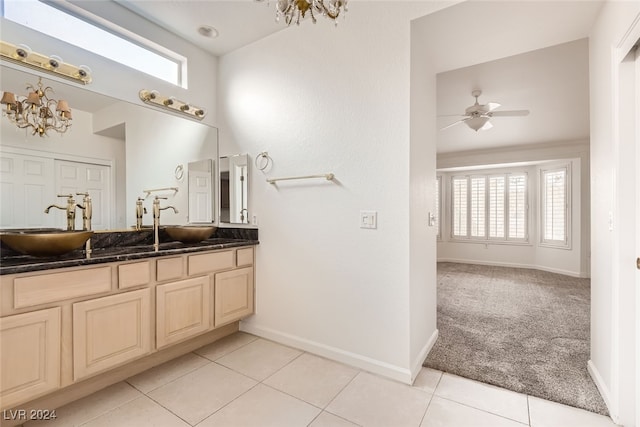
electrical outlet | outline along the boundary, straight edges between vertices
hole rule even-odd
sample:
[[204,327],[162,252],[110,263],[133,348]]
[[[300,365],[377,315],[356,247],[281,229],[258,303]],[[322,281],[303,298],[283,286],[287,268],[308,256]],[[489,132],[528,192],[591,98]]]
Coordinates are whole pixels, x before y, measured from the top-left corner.
[[257,215],[253,214],[251,220],[251,224],[255,226],[258,226],[258,219]]

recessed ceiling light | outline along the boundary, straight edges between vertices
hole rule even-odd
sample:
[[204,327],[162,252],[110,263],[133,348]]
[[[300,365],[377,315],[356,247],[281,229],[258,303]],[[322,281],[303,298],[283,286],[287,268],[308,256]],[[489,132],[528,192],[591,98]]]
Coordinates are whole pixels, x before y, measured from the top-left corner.
[[205,25],[201,25],[197,30],[199,34],[205,37],[214,38],[218,36],[219,35],[218,31],[214,28],[210,26]]

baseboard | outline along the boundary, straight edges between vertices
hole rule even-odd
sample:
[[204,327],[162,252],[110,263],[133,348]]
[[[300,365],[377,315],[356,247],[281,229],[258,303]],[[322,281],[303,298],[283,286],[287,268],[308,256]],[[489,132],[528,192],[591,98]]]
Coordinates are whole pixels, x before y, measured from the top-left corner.
[[462,259],[446,258],[438,258],[436,262],[448,262],[468,264],[479,265],[483,265],[505,267],[532,269],[570,276],[578,278],[586,278],[590,277],[586,273],[552,268],[543,266],[527,264],[487,261]]
[[611,393],[605,383],[603,379],[595,365],[590,359],[587,365],[588,371],[598,390],[599,391],[608,410],[611,418],[615,424],[619,424],[619,417],[616,411],[612,411]]
[[407,384],[412,384],[412,372],[408,369],[390,364],[361,355],[292,335],[257,325],[241,322],[239,330],[249,333],[286,345],[342,363],[376,374]]
[[411,385],[414,382],[421,369],[423,364],[431,350],[435,344],[437,340],[439,333],[438,329],[436,329],[431,336],[425,345],[419,353],[415,361],[412,365],[411,374]]

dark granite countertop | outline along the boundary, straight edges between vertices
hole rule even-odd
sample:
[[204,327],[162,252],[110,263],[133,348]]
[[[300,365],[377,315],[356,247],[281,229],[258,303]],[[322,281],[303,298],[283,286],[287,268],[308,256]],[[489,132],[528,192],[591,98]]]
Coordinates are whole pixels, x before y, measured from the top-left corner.
[[4,248],[0,260],[0,275],[4,275],[70,267],[82,266],[113,262],[117,262],[182,254],[222,249],[259,244],[257,230],[250,230],[246,232],[229,230],[215,233],[213,237],[198,243],[185,244],[177,241],[165,241],[161,238],[158,252],[154,251],[153,239],[143,232],[105,233],[95,234],[95,243],[92,236],[92,254],[88,259],[83,249],[78,249],[61,256],[43,258],[19,254]]

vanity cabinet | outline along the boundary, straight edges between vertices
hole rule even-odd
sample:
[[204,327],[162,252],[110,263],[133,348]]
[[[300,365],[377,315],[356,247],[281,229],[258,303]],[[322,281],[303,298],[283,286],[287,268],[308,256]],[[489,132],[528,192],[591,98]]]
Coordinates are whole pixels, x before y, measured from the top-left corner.
[[60,386],[60,364],[61,350],[60,341],[61,309],[58,307],[0,318],[0,348],[2,353],[0,375],[1,379],[0,398],[3,407],[10,407],[18,403],[25,401],[54,390]]
[[49,408],[47,399],[57,406],[84,395],[79,389],[89,393],[193,350],[238,330],[237,321],[254,313],[254,246],[241,246],[214,250],[207,250],[90,265],[13,274],[0,275],[0,310],[1,410],[16,408],[27,403]]
[[75,380],[97,373],[147,354],[151,349],[150,319],[151,315],[150,302],[150,289],[146,288],[73,304],[73,376]]
[[211,293],[210,276],[204,276],[156,286],[156,348],[161,348],[207,331],[211,325],[211,312],[210,307]]
[[254,276],[252,267],[248,267],[215,274],[214,295],[215,306],[214,313],[214,326],[217,327],[240,319],[254,312]]

